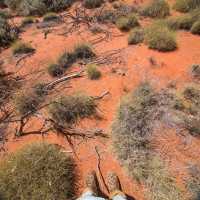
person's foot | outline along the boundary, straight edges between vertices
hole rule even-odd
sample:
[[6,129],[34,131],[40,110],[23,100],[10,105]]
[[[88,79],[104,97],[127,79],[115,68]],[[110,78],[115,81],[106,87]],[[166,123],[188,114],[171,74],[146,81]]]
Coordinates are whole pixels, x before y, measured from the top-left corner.
[[117,173],[111,172],[109,174],[108,172],[107,179],[107,185],[110,193],[112,193],[116,191],[120,191],[121,190],[120,185],[119,179],[117,175],[115,174]]
[[87,174],[85,182],[87,189],[91,190],[94,194],[97,194],[98,193],[97,182],[97,177],[95,171],[91,171],[91,172]]

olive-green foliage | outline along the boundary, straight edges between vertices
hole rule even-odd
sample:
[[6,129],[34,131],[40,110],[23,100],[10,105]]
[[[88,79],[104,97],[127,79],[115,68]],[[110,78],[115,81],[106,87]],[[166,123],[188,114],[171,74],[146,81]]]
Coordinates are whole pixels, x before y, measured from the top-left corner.
[[200,64],[193,64],[191,67],[191,72],[193,77],[199,79],[200,79]]
[[33,91],[37,96],[42,97],[43,97],[48,94],[48,92],[46,88],[45,89],[46,84],[42,83],[37,83],[35,86],[34,84]]
[[36,50],[28,43],[24,43],[19,41],[19,42],[14,43],[12,46],[12,50],[14,55],[18,54],[22,54],[34,52]]
[[0,17],[6,19],[10,18],[11,16],[8,10],[2,10],[4,9],[0,10]]
[[27,16],[29,17],[25,17],[22,21],[22,27],[32,24],[35,22],[35,18],[31,16]]
[[136,28],[132,30],[131,31],[129,34],[128,40],[128,44],[137,44],[143,42],[144,38],[144,30],[141,28]]
[[168,1],[162,0],[153,0],[151,3],[144,8],[143,9],[141,12],[142,15],[151,17],[156,18],[163,18],[169,15],[170,15],[170,8],[168,3],[166,2]]
[[[119,107],[117,115],[112,127],[112,137],[113,143],[112,143],[114,151],[121,163],[127,170],[127,171],[132,178],[137,180],[141,183],[145,185],[147,189],[145,195],[147,199],[154,200],[182,200],[182,196],[180,191],[176,185],[174,180],[166,168],[165,163],[161,159],[155,152],[151,144],[153,137],[153,132],[155,125],[158,116],[162,118],[162,113],[167,101],[168,97],[164,95],[158,94],[153,90],[149,84],[145,83],[145,84],[140,85],[138,89],[133,93],[132,93],[123,100]],[[165,104],[162,103],[166,100]]]
[[56,12],[62,10],[71,6],[73,2],[73,0],[5,0],[5,1],[9,8],[10,8],[15,11],[20,15],[42,15],[48,12]]
[[172,51],[176,49],[177,47],[176,37],[174,32],[168,29],[168,27],[161,25],[155,24],[153,24],[147,28],[145,32],[145,41],[149,48],[151,49],[155,49],[159,51],[165,52],[168,51]]
[[48,72],[50,76],[55,77],[56,77],[60,76],[64,74],[64,68],[61,68],[63,67],[57,64],[50,64],[47,69]]
[[17,33],[15,28],[10,26],[6,19],[1,17],[0,18],[0,47],[4,47],[7,46],[17,38]]
[[92,58],[96,55],[95,54],[92,49],[90,45],[85,43],[81,43],[77,45],[76,45],[74,49],[74,54],[77,60],[78,59],[87,59]]
[[101,75],[101,73],[98,69],[96,65],[92,64],[91,64],[87,66],[87,74],[89,78],[89,79],[94,80],[99,79]]
[[196,8],[199,8],[200,6],[200,0],[176,0],[174,6],[173,5],[174,9],[175,9],[180,12],[187,12]]
[[83,2],[83,6],[88,9],[92,9],[97,8],[101,6],[103,2],[102,0],[84,0]]
[[50,13],[46,13],[43,17],[43,21],[45,22],[54,21],[59,21],[60,18],[56,13],[52,12],[48,12]]
[[198,21],[197,21],[192,25],[191,29],[191,33],[200,35],[200,20]]
[[134,14],[130,14],[132,15],[129,15],[125,17],[119,17],[116,21],[116,25],[120,30],[124,31],[128,31],[133,28],[139,26],[139,23],[137,18]]
[[58,65],[63,68],[67,68],[71,66],[76,60],[76,55],[72,52],[65,52],[59,57],[58,61]]
[[60,99],[52,104],[49,109],[49,112],[53,119],[59,124],[63,126],[64,125],[65,125],[77,122],[78,119],[88,117],[95,113],[96,111],[96,103],[95,103],[93,98],[84,94],[80,93],[75,94],[61,97]]
[[75,198],[74,197],[76,190],[76,182],[77,178],[74,161],[72,157],[61,151],[61,149],[54,145],[45,143],[33,143],[24,147],[16,152],[8,156],[5,160],[1,161],[0,166],[0,195],[3,200],[29,200],[48,200],[54,200],[56,199],[63,200]]

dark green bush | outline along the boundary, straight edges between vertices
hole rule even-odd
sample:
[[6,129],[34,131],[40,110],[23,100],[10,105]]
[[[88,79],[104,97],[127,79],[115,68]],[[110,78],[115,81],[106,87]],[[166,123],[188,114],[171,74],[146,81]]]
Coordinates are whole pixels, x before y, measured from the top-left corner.
[[102,0],[84,0],[83,2],[83,6],[88,9],[92,9],[97,8],[101,6],[103,2]]
[[51,75],[53,77],[57,77],[63,75],[64,74],[64,70],[60,65],[56,64],[51,64],[48,66],[48,70],[47,68],[49,75]]
[[53,103],[50,107],[49,111],[54,120],[58,123],[62,125],[66,125],[66,124],[78,122],[76,121],[80,118],[90,117],[88,116],[90,116],[96,112],[96,105],[93,98],[89,96],[82,94],[72,94],[74,95],[65,96],[60,98],[58,101]]
[[193,24],[191,28],[191,32],[194,34],[196,34],[200,35],[200,20],[198,21],[197,21]]
[[61,149],[54,145],[45,143],[36,143],[29,145],[25,146],[21,149],[14,153],[9,155],[5,160],[1,161],[0,166],[0,195],[3,200],[29,200],[42,200],[46,199],[51,200],[59,199],[60,200],[73,199],[75,195],[76,189],[76,182],[77,178],[74,161],[72,157],[61,151]]
[[180,12],[187,12],[189,11],[200,7],[200,0],[176,0],[174,6],[173,5],[174,9],[175,9]]
[[45,22],[54,21],[59,21],[60,19],[60,18],[57,14],[53,12],[48,12],[50,13],[46,13],[43,17],[43,21]]
[[170,30],[165,26],[155,24],[154,26],[154,24],[152,25],[146,29],[145,34],[145,41],[150,49],[155,49],[159,51],[165,52],[168,51],[172,51],[176,49],[177,47],[176,39],[175,34],[174,32]]
[[76,57],[74,53],[69,52],[65,52],[59,57],[58,61],[58,65],[63,68],[67,68],[71,66],[76,60]]
[[29,17],[25,17],[22,21],[22,25],[23,27],[34,23],[35,22],[35,18],[31,16],[27,16]]
[[96,55],[95,54],[92,49],[90,45],[85,43],[81,43],[83,44],[78,44],[76,47],[75,45],[74,54],[77,59],[87,59],[92,58]]
[[101,72],[98,70],[96,65],[92,64],[93,65],[88,65],[87,68],[87,74],[89,78],[89,79],[94,80],[99,79],[101,76]]
[[168,3],[164,0],[154,0],[148,5],[141,11],[142,15],[155,18],[163,18],[169,15],[170,15],[170,8]]
[[14,55],[19,54],[24,54],[34,52],[35,50],[30,44],[21,42],[17,42],[13,44],[12,49]]
[[136,28],[132,30],[129,34],[128,40],[128,44],[137,44],[143,42],[144,38],[144,30],[141,28]]
[[97,18],[98,22],[103,23],[110,23],[108,22],[113,23],[115,23],[117,15],[115,11],[111,10],[105,10],[101,12],[100,15],[99,14]]
[[116,20],[116,25],[120,30],[124,31],[128,31],[133,28],[139,26],[139,23],[137,17],[133,14],[130,15],[126,17],[121,17]]
[[42,15],[48,12],[56,12],[62,10],[71,6],[73,2],[73,0],[30,0],[5,0],[5,1],[9,8],[10,8],[15,11],[20,15]]

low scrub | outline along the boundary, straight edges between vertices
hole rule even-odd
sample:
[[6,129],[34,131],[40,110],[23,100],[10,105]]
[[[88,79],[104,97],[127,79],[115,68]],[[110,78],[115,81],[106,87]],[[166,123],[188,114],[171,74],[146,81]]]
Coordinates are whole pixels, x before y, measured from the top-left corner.
[[63,125],[71,124],[77,122],[78,119],[88,117],[95,113],[96,111],[96,104],[93,98],[84,94],[80,93],[76,94],[70,95],[69,96],[65,96],[61,97],[58,101],[52,103],[52,104],[50,107],[49,112],[52,117],[58,124]]
[[145,41],[149,48],[152,49],[156,49],[156,50],[164,52],[171,51],[175,50],[177,47],[176,37],[174,32],[168,29],[168,27],[161,25],[153,24],[146,29],[145,34]]
[[54,21],[58,22],[60,19],[60,18],[57,14],[53,12],[50,12],[46,14],[43,16],[43,21],[46,22]]
[[36,21],[34,17],[30,16],[27,16],[29,17],[25,17],[22,21],[21,27],[22,25],[22,27],[27,26],[34,23]]
[[10,8],[16,12],[20,15],[42,15],[48,12],[55,12],[60,11],[67,8],[71,6],[73,2],[73,0],[33,0],[5,0],[5,2],[8,6]]
[[128,44],[135,44],[142,43],[144,39],[144,30],[141,28],[136,28],[132,30],[129,34],[128,40]]
[[92,9],[97,8],[101,6],[103,2],[102,0],[84,0],[83,2],[83,6],[88,9]]
[[174,6],[173,5],[174,9],[175,9],[180,12],[188,12],[192,10],[200,7],[200,0],[176,0]]
[[92,64],[91,64],[87,66],[87,74],[89,79],[94,80],[99,79],[101,77],[101,73],[98,69],[96,65]]
[[59,66],[65,69],[71,66],[76,60],[76,55],[72,52],[64,52],[59,58],[57,63],[58,63]]
[[129,30],[138,26],[139,26],[139,23],[137,18],[134,14],[130,14],[132,15],[129,15],[125,17],[121,17],[116,20],[116,25],[120,30],[125,31],[129,31]]
[[154,18],[163,18],[170,15],[170,8],[168,3],[166,2],[168,1],[162,0],[152,0],[154,1],[150,1],[152,2],[144,8],[143,8],[141,12],[142,14],[142,15]]
[[58,77],[64,74],[64,70],[60,65],[56,64],[50,64],[47,69],[48,72],[50,76],[54,77]]
[[191,73],[194,78],[199,79],[200,79],[200,64],[193,64],[191,67]]
[[64,200],[69,199],[73,199],[75,195],[76,189],[76,183],[77,177],[75,167],[75,163],[72,157],[61,151],[61,149],[54,145],[45,143],[34,143],[26,146],[14,153],[9,155],[0,164],[0,194],[1,198],[5,200],[24,199],[36,200],[41,199],[46,199],[50,200],[57,199]]
[[77,60],[78,59],[89,59],[95,57],[95,52],[94,54],[93,50],[90,45],[85,43],[81,43],[81,44],[76,45],[74,49],[74,54]]
[[5,19],[9,19],[11,16],[10,12],[6,9],[2,9],[1,11],[0,9],[0,17]]
[[35,50],[29,43],[17,42],[15,43],[14,43],[12,47],[12,51],[14,55],[21,54],[31,53],[35,51]]
[[192,26],[191,29],[191,33],[200,35],[200,18],[198,22],[197,20]]

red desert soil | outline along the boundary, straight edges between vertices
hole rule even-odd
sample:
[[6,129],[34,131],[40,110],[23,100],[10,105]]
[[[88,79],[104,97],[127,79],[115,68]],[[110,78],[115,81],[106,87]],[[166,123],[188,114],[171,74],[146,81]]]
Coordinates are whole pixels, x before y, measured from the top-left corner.
[[[60,94],[64,95],[76,91],[83,91],[92,96],[96,96],[107,90],[110,94],[98,102],[98,109],[103,119],[99,120],[93,118],[81,121],[79,126],[82,128],[102,128],[110,137],[110,128],[121,98],[128,92],[133,90],[141,81],[150,80],[155,87],[161,88],[173,82],[177,84],[178,87],[182,88],[186,82],[190,82],[189,67],[194,63],[200,63],[200,37],[184,32],[178,32],[178,50],[171,53],[161,53],[148,49],[145,45],[131,46],[127,46],[127,35],[125,34],[94,45],[95,52],[98,54],[112,50],[123,49],[121,54],[114,65],[103,65],[99,67],[102,72],[102,79],[94,81],[90,80],[85,76],[84,77],[65,82],[58,87],[58,91],[53,98]],[[31,85],[24,85],[27,88],[34,83],[43,81],[52,80],[47,74],[45,70],[49,63],[55,62],[59,55],[65,50],[70,50],[79,41],[90,41],[98,36],[92,35],[87,31],[70,35],[67,37],[58,35],[59,31],[51,32],[45,40],[44,35],[39,29],[31,27],[19,36],[24,41],[31,42],[33,47],[36,48],[36,53],[22,62],[15,68],[15,60],[11,54],[11,50],[7,49],[0,54],[0,59],[6,60],[7,71],[14,71],[18,70],[20,75],[32,73],[29,83]],[[84,141],[75,141],[75,149],[77,157],[77,163],[81,172],[80,174],[83,178],[87,172],[91,170],[97,170],[97,155],[95,151],[95,146],[98,146],[101,157],[101,169],[105,178],[107,172],[114,171],[119,175],[123,190],[129,195],[134,197],[138,200],[144,200],[142,189],[136,182],[132,182],[120,165],[112,153],[111,146],[111,140],[109,139],[99,139]],[[195,163],[200,162],[199,151],[200,140],[192,138],[183,144],[180,137],[172,130],[172,134],[167,138],[168,130],[158,138],[157,148],[161,155],[170,161],[170,169],[177,177],[177,182],[186,172],[184,167],[186,163]],[[8,141],[5,145],[8,152],[12,152],[24,145],[34,141],[43,140],[60,145],[67,151],[72,151],[66,139],[53,133],[45,136],[31,135],[16,139],[13,138],[13,130],[11,128]],[[29,128],[33,129],[41,125],[39,121],[33,120]],[[153,58],[157,64],[151,65],[148,58]],[[79,69],[79,66],[74,66],[69,70],[74,71]],[[39,75],[32,72],[37,70],[44,70]],[[118,30],[113,29],[116,34],[120,34]],[[118,72],[113,74],[113,67]],[[82,180],[79,187],[83,188]],[[70,87],[63,89],[65,85]],[[104,192],[106,191],[103,186]]]

